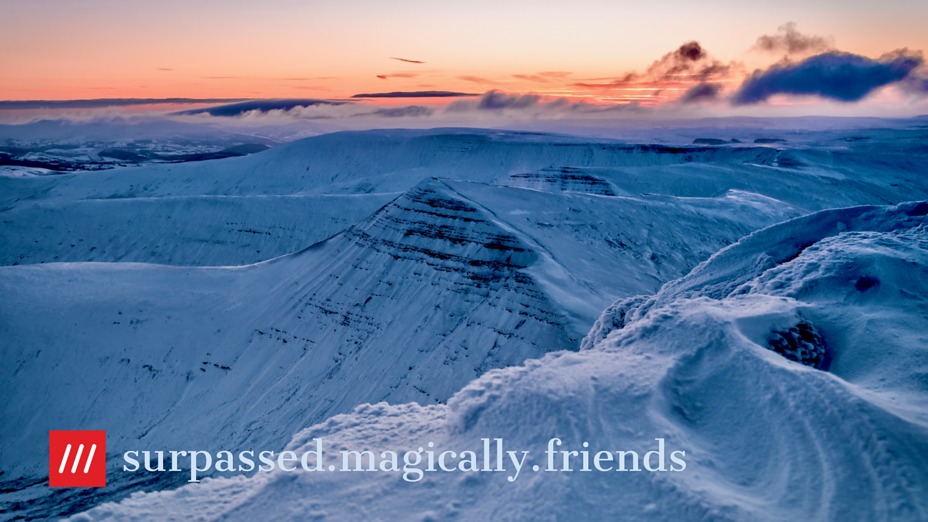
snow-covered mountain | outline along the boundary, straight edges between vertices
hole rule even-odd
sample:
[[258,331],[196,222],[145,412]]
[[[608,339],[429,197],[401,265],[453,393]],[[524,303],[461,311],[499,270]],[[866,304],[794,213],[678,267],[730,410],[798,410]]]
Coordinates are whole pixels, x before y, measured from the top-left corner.
[[[377,131],[319,136],[242,158],[26,178],[0,177],[0,263],[0,390],[5,398],[0,429],[0,470],[7,490],[0,503],[28,513],[73,513],[109,498],[176,484],[115,475],[106,490],[79,495],[44,488],[46,430],[93,426],[108,430],[108,453],[115,456],[131,446],[221,448],[248,446],[279,449],[300,430],[366,403],[420,404],[369,408],[363,411],[421,412],[439,416],[422,424],[423,433],[443,432],[442,422],[468,393],[509,373],[481,374],[556,352],[575,351],[604,308],[627,297],[599,319],[585,346],[591,347],[631,316],[646,313],[647,297],[723,248],[755,230],[821,209],[928,198],[925,162],[915,131],[849,142],[829,136],[799,144],[699,146],[653,145],[531,133],[448,129],[432,131]],[[764,230],[750,247],[784,263],[788,249],[770,241],[778,229],[804,248],[823,213],[788,228]],[[739,253],[728,277],[749,277],[767,262]],[[587,361],[587,352],[532,361],[515,374],[551,361]],[[519,411],[513,404],[512,419],[548,419],[549,409]],[[607,362],[593,376],[613,382],[603,374],[626,362]],[[568,384],[563,398],[553,391],[549,398],[567,404],[575,398]],[[623,427],[603,425],[603,441]],[[608,393],[619,401],[622,387]]]
[[[298,452],[315,449],[316,437],[334,449],[412,449],[432,441],[437,448],[481,450],[482,437],[503,437],[508,447],[537,451],[534,462],[545,466],[541,453],[550,437],[560,437],[568,448],[655,450],[658,436],[671,448],[686,448],[686,472],[566,472],[526,470],[512,483],[505,473],[428,473],[420,483],[405,482],[399,473],[278,472],[210,480],[168,492],[135,495],[119,504],[105,504],[75,519],[99,520],[111,517],[222,520],[331,518],[410,519],[585,519],[788,520],[918,520],[928,517],[928,390],[924,378],[928,362],[924,332],[928,330],[928,202],[890,207],[862,207],[819,213],[764,229],[717,254],[686,277],[666,285],[655,297],[611,309],[599,322],[586,351],[558,353],[490,373],[472,382],[443,405],[365,405],[298,433],[287,447]],[[831,359],[826,371],[797,361],[793,349],[804,343],[803,329],[815,330],[814,341]]]
[[[826,135],[816,142],[807,137],[803,142],[770,145],[690,146],[642,144],[542,134],[464,129],[443,129],[432,131],[378,131],[337,133],[306,139],[243,158],[29,178],[0,177],[0,206],[2,213],[0,264],[87,261],[123,261],[202,266],[247,264],[298,251],[355,223],[401,193],[432,177],[547,191],[640,197],[644,195],[716,198],[731,190],[774,198],[804,212],[858,204],[889,204],[911,199],[924,192],[924,131],[856,131],[854,140]],[[755,134],[742,130],[746,143]]]
[[[509,366],[554,350],[574,349],[598,312],[615,296],[637,293],[686,270],[693,262],[752,229],[787,215],[770,201],[734,196],[711,200],[654,201],[598,200],[589,196],[528,192],[471,183],[426,180],[346,231],[301,252],[259,264],[235,268],[183,267],[127,263],[70,263],[0,267],[5,338],[16,349],[4,351],[4,416],[2,466],[14,478],[42,474],[42,463],[30,458],[44,446],[43,432],[61,425],[104,425],[112,455],[141,442],[155,446],[190,445],[218,448],[244,444],[280,448],[298,429],[369,401],[441,403],[469,381],[490,369]],[[690,227],[678,230],[659,228],[655,224],[671,218]],[[614,283],[596,284],[610,273],[626,274]],[[513,213],[508,222],[498,216]],[[652,224],[641,230],[633,224]]]

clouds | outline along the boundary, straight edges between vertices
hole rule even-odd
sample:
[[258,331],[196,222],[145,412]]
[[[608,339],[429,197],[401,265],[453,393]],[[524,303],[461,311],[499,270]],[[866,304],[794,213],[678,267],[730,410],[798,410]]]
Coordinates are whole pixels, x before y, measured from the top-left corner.
[[763,35],[758,38],[753,49],[766,52],[792,54],[818,53],[833,50],[833,38],[802,34],[796,28],[795,22],[788,22],[778,28],[778,33],[774,35]]
[[[919,94],[928,93],[924,79],[923,59],[920,52],[913,52],[905,49],[892,52],[876,59],[840,51],[834,48],[833,38],[800,33],[793,21],[779,27],[777,34],[760,36],[752,49],[758,51],[785,54],[784,59],[765,70],[759,70],[747,77],[731,98],[734,105],[748,105],[766,101],[775,95],[814,96],[846,103],[858,102],[882,87],[897,84],[903,91]],[[789,55],[811,55],[798,62],[791,60]]]
[[597,119],[612,118],[621,113],[628,114],[640,114],[642,109],[638,103],[614,104],[607,105],[592,103],[586,100],[576,101],[570,98],[554,96],[545,96],[533,93],[509,93],[497,90],[491,90],[474,99],[459,100],[449,104],[444,110],[435,112],[435,117],[460,117],[465,119],[460,122],[473,121],[508,121],[558,119],[575,117]]
[[[476,122],[558,118],[570,115],[605,115],[619,109],[615,106],[605,106],[554,96],[545,96],[534,93],[514,93],[492,90],[481,94],[446,91],[403,91],[356,94],[353,100],[288,99],[278,100],[258,100],[200,108],[169,114],[187,121],[234,122],[273,125],[302,121],[327,122],[331,125],[362,126],[379,119],[391,119],[404,118],[408,123],[427,125],[429,121],[445,124],[466,124]],[[405,105],[390,107],[377,106],[375,99],[414,99],[416,98],[457,99],[450,103],[431,106]]]
[[452,103],[447,107],[447,111],[452,113],[507,112],[519,112],[544,106],[553,103],[544,101],[541,96],[534,94],[524,94],[508,93],[497,90],[490,90],[474,100],[463,100]]
[[734,61],[726,63],[712,57],[698,41],[688,41],[654,61],[644,72],[630,72],[613,79],[605,81],[601,79],[583,81],[572,83],[573,87],[608,93],[608,97],[600,97],[604,100],[645,105],[655,105],[677,99],[675,93],[681,91],[686,92],[698,88],[685,103],[704,101],[709,97],[709,87],[698,87],[703,84],[712,84],[720,87],[721,82],[730,81],[743,71],[743,65]]
[[398,57],[390,57],[390,59],[402,62],[414,64],[424,64],[427,62],[417,60],[409,59]]
[[[928,73],[920,53],[903,50],[872,58],[836,50],[830,37],[801,33],[792,21],[779,27],[775,34],[760,35],[753,48],[758,51],[781,54],[782,58],[770,67],[747,74],[743,64],[736,61],[724,61],[714,57],[696,40],[687,41],[654,61],[645,70],[626,72],[611,78],[573,79],[570,73],[558,72],[509,75],[514,79],[538,84],[543,93],[565,96],[562,105],[553,104],[553,97],[500,91],[511,84],[474,76],[457,76],[459,80],[482,84],[491,90],[474,103],[456,105],[476,111],[513,111],[533,112],[540,107],[562,111],[564,107],[575,107],[584,112],[592,112],[591,108],[627,105],[655,108],[666,105],[678,107],[711,103],[720,109],[723,101],[735,106],[760,104],[778,95],[793,96],[812,96],[845,103],[858,102],[882,87],[893,85],[913,96],[928,95]],[[575,99],[588,100],[578,104]]]
[[358,114],[354,117],[364,116],[368,116],[392,118],[415,118],[431,116],[434,112],[432,108],[420,106],[406,106],[402,107],[394,107],[378,109],[367,113]]
[[578,113],[587,110],[591,113],[600,111],[605,108],[582,101],[576,102],[563,97],[548,97],[533,93],[509,93],[498,90],[492,90],[482,94],[479,98],[472,100],[460,100],[449,105],[445,111],[450,114],[481,114],[511,115],[535,118],[558,117],[571,113]]
[[[857,102],[884,86],[892,85],[914,97],[928,93],[928,78],[920,55],[903,50],[877,59],[838,51],[831,37],[801,32],[793,21],[779,26],[775,32],[758,36],[751,50],[775,55],[762,57],[775,64],[749,74],[740,61],[717,58],[697,40],[685,41],[651,62],[647,67],[633,71],[621,71],[613,77],[580,79],[565,71],[522,72],[498,76],[479,76],[480,71],[425,71],[416,65],[420,61],[393,56],[392,60],[413,63],[408,72],[380,75],[380,79],[429,77],[429,82],[415,85],[421,91],[369,92],[358,94],[354,98],[452,98],[462,96],[475,96],[474,100],[459,100],[450,104],[450,112],[499,113],[520,111],[525,114],[577,111],[586,113],[615,106],[630,105],[649,108],[665,107],[687,112],[698,111],[701,104],[712,105],[712,110],[722,110],[723,103],[738,106],[759,104],[777,96],[814,96],[846,103]],[[470,93],[469,83],[475,92],[487,92],[479,97]],[[435,77],[450,80],[445,86]],[[887,96],[899,95],[896,90]]]
[[[613,105],[600,105],[568,98],[531,93],[516,93],[492,90],[479,95],[446,91],[404,91],[361,94],[353,100],[259,100],[173,113],[164,116],[186,122],[205,123],[247,128],[279,128],[287,132],[306,127],[315,132],[393,125],[397,119],[402,119],[402,125],[414,127],[442,125],[449,126],[494,125],[515,122],[553,120],[575,117],[608,120],[620,113],[633,113],[639,109],[635,104]],[[448,104],[383,106],[376,103],[377,98],[401,100],[430,97],[455,100]]]
[[571,72],[561,71],[545,71],[532,74],[513,74],[512,77],[516,79],[538,83],[548,83],[559,80],[562,80],[571,75]]
[[700,83],[686,91],[680,99],[680,103],[685,104],[691,104],[717,100],[720,96],[722,90],[720,84],[708,83]]
[[696,41],[688,41],[675,50],[666,54],[650,66],[643,76],[647,78],[658,80],[689,79],[701,81],[726,76],[736,64],[726,64],[711,58],[706,50]]
[[678,49],[668,55],[681,63],[697,61],[705,57],[706,53],[699,43],[695,41],[691,41],[684,44]]
[[176,114],[183,115],[190,115],[207,114],[211,116],[226,117],[235,117],[254,112],[289,111],[294,109],[321,106],[336,106],[345,104],[345,102],[313,99],[261,99],[229,104],[183,111]]
[[[815,97],[847,103],[857,102],[885,86],[893,86],[860,107],[904,107],[899,111],[924,112],[928,102],[928,70],[919,54],[905,50],[874,58],[841,52],[833,47],[831,38],[799,32],[795,23],[781,25],[776,32],[759,36],[751,50],[771,55],[752,56],[768,64],[750,75],[740,62],[717,57],[696,40],[684,41],[637,70],[619,70],[604,78],[598,70],[586,78],[553,66],[503,71],[496,69],[431,69],[420,60],[396,56],[382,61],[396,65],[376,76],[385,82],[371,78],[378,70],[369,70],[357,87],[346,92],[341,83],[306,83],[312,80],[336,80],[330,76],[288,76],[260,78],[275,81],[280,91],[298,99],[290,100],[214,100],[218,103],[245,102],[178,114],[183,117],[194,115],[257,120],[275,117],[317,121],[325,118],[336,122],[401,117],[426,123],[450,117],[478,121],[532,119],[618,114],[626,110],[658,113],[663,118],[671,114],[775,113],[791,111],[779,97]],[[146,101],[116,99],[57,102],[36,102],[0,103],[0,110],[59,108],[91,109],[136,104]],[[173,99],[174,103],[201,102],[184,108],[204,107],[208,100]],[[821,103],[814,108],[835,110],[843,104]],[[754,38],[750,36],[737,48],[746,53]],[[302,99],[311,92],[295,89],[313,89],[317,99]],[[773,100],[767,107],[746,108]],[[803,110],[810,111],[811,103],[801,103]],[[258,96],[263,93],[243,92],[245,96]],[[218,81],[233,77],[211,77]]]
[[418,73],[400,73],[380,74],[376,75],[377,78],[384,80],[388,80],[394,78],[402,78],[406,79],[418,77]]
[[901,86],[904,92],[920,95],[928,95],[928,71],[921,71],[920,74],[915,74],[911,75],[902,82],[901,81]]
[[861,100],[878,88],[905,80],[924,62],[922,56],[903,49],[874,60],[863,56],[836,51],[832,51],[813,56],[797,63],[777,64],[763,71],[756,71],[746,79],[732,99],[735,105],[759,104],[778,94],[795,95],[812,95],[843,102],[855,102]]
[[362,93],[353,95],[352,98],[438,98],[461,97],[476,96],[478,94],[449,91],[392,91],[394,92]]
[[475,107],[479,110],[521,109],[529,108],[537,105],[541,99],[539,95],[530,94],[514,95],[494,90],[483,94]]
[[257,100],[244,104],[223,105],[200,110],[178,112],[167,115],[188,122],[203,123],[207,122],[222,125],[264,125],[271,126],[308,123],[315,127],[323,124],[336,127],[354,120],[365,121],[375,121],[387,118],[423,118],[432,114],[433,109],[414,105],[394,107],[379,107],[375,105],[354,101],[300,100]]
[[457,77],[457,79],[468,82],[472,83],[483,84],[492,84],[497,83],[492,80],[482,77],[471,75],[462,75]]
[[[642,106],[655,107],[669,102],[679,106],[721,101],[728,101],[737,106],[761,103],[776,95],[801,96],[814,96],[847,103],[860,101],[876,90],[888,85],[898,85],[903,91],[917,95],[928,94],[928,77],[920,54],[902,50],[875,59],[834,50],[832,38],[801,33],[793,22],[780,26],[776,34],[759,36],[754,46],[755,50],[773,53],[783,53],[783,58],[774,65],[746,76],[743,64],[735,61],[725,62],[715,58],[697,41],[688,41],[656,60],[646,70],[628,72],[614,78],[585,80],[572,83],[570,87],[586,90],[602,102],[637,103]],[[545,79],[521,74],[520,79],[538,81]],[[791,60],[790,55],[804,57],[801,61]]]

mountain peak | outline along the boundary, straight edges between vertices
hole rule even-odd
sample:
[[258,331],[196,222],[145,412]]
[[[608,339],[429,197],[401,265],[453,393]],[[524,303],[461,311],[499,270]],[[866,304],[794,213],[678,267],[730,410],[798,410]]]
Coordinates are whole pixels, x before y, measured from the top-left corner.
[[367,221],[349,230],[346,234],[357,245],[390,254],[394,259],[418,259],[442,271],[464,271],[473,281],[493,281],[532,264],[538,257],[527,245],[493,218],[492,214],[458,193],[438,178],[430,178],[422,182],[387,205]]

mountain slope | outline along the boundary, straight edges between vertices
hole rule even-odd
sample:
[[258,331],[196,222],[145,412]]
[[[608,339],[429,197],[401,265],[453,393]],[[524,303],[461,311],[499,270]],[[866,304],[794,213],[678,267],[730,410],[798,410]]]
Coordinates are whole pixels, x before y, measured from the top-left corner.
[[[15,503],[31,497],[35,509],[73,510],[73,501],[23,486],[41,482],[41,463],[29,457],[43,451],[41,432],[66,426],[102,426],[109,431],[112,453],[139,441],[159,447],[197,444],[207,448],[246,444],[278,448],[298,429],[369,401],[442,403],[468,381],[491,369],[513,365],[553,350],[574,349],[601,309],[617,297],[657,288],[661,281],[681,274],[701,258],[755,228],[796,213],[775,200],[740,195],[718,198],[617,198],[517,190],[472,183],[426,180],[348,230],[298,253],[255,265],[219,268],[174,267],[131,263],[62,263],[0,267],[0,285],[6,298],[0,305],[0,324],[4,337],[2,392],[11,399],[4,406],[3,447],[22,451],[0,451],[0,466],[15,492],[5,501]],[[117,495],[153,484],[117,482],[103,493]],[[680,223],[678,228],[659,226],[666,221]],[[607,281],[608,273],[624,275]]]
[[[177,441],[179,423],[205,435],[201,444],[279,440],[300,426],[364,402],[388,399],[429,403],[445,399],[468,380],[490,368],[513,364],[553,349],[566,349],[579,341],[565,330],[563,319],[524,269],[537,258],[524,244],[436,182],[411,191],[358,226],[308,250],[272,262],[237,268],[179,268],[132,264],[68,264],[14,267],[3,269],[5,342],[17,350],[4,350],[4,395],[11,398],[4,406],[4,447],[41,446],[40,432],[55,425],[105,424],[112,432],[114,448],[132,440]],[[23,469],[12,451],[3,451],[3,470]],[[233,398],[250,397],[246,406]],[[123,401],[106,400],[117,393]],[[80,375],[96,376],[92,383]]]
[[[924,333],[928,328],[928,270],[928,202],[890,207],[853,208],[801,218],[765,229],[721,252],[682,280],[666,285],[649,306],[631,305],[632,313],[586,352],[554,354],[480,377],[450,399],[447,406],[367,405],[298,433],[288,447],[298,451],[315,448],[313,438],[324,437],[328,448],[403,450],[433,442],[438,449],[481,449],[480,437],[503,437],[508,449],[532,450],[529,462],[545,465],[543,452],[549,437],[561,437],[567,449],[581,449],[585,440],[592,449],[653,451],[661,437],[669,449],[686,450],[686,472],[562,472],[526,470],[512,483],[505,473],[427,473],[422,483],[405,483],[399,473],[276,472],[207,481],[169,492],[133,496],[119,504],[106,504],[78,517],[85,521],[115,516],[244,520],[255,516],[297,521],[311,516],[388,518],[592,518],[719,520],[847,519],[912,520],[928,517],[928,414],[924,376],[928,363]],[[809,367],[776,352],[777,340],[801,322],[813,325],[833,360],[827,372]],[[722,283],[736,272],[737,281]]]
[[0,266],[57,262],[143,262],[195,266],[224,266],[248,264],[291,253],[336,234],[363,219],[394,198],[397,194],[366,194],[362,195],[312,195],[207,196],[201,195],[149,198],[123,198],[38,201],[20,204],[0,215]]

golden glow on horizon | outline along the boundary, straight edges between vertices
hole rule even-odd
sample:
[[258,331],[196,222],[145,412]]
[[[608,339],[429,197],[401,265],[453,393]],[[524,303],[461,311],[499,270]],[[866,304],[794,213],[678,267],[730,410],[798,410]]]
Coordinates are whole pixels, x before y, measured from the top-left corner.
[[[736,82],[747,72],[780,58],[750,51],[758,35],[773,33],[778,25],[793,19],[804,32],[833,36],[839,48],[874,57],[898,48],[928,49],[928,35],[921,26],[928,17],[928,1],[904,0],[877,8],[858,1],[808,3],[786,0],[770,6],[749,6],[733,0],[719,0],[714,7],[677,0],[655,5],[625,5],[621,2],[589,0],[579,7],[527,1],[493,2],[478,0],[455,9],[437,2],[400,1],[387,6],[371,0],[344,3],[277,0],[258,2],[239,0],[191,2],[172,0],[158,2],[99,0],[76,2],[43,0],[7,0],[0,3],[0,16],[5,26],[0,39],[0,99],[163,98],[346,98],[361,92],[440,90],[480,93],[493,89],[588,100],[597,103],[633,102],[654,103],[673,99],[695,82],[685,75],[610,84],[631,71],[643,72],[652,63],[687,40],[697,40],[718,61],[744,63],[743,71],[721,81]],[[395,60],[393,56],[426,62],[419,64]]]

